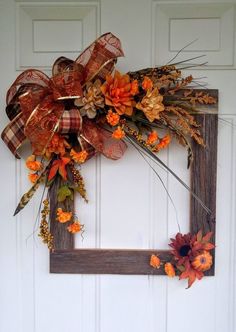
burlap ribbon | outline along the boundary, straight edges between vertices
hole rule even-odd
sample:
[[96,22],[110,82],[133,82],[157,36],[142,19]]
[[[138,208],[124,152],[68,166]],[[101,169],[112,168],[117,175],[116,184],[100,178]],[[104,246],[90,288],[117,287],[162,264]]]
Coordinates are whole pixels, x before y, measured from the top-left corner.
[[88,145],[97,151],[102,153],[107,157],[113,159],[119,159],[124,153],[126,146],[124,142],[112,139],[110,132],[97,126],[94,122],[88,119],[83,121],[79,111],[73,105],[73,99],[80,98],[83,94],[83,86],[95,77],[104,80],[107,74],[111,73],[118,57],[123,56],[123,53],[119,39],[110,33],[106,33],[99,38],[88,47],[75,61],[62,57],[58,58],[53,65],[51,78],[39,70],[33,69],[27,70],[20,74],[7,92],[6,101],[7,105],[6,112],[11,121],[3,131],[1,136],[3,140],[14,155],[19,158],[17,150],[26,138],[30,140],[34,154],[39,155],[43,154],[51,138],[55,131],[62,133],[78,133],[78,138],[83,148],[89,148]]

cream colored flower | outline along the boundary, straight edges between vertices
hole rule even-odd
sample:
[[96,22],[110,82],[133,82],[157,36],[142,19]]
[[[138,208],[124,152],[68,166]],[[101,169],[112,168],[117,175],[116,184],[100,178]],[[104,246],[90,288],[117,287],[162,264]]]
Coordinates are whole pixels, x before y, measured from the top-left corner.
[[163,101],[163,97],[159,92],[157,88],[152,89],[154,90],[148,91],[147,92],[147,93],[140,102],[136,104],[136,108],[144,112],[145,115],[150,122],[152,122],[156,119],[159,119],[160,115],[161,112],[164,111],[164,106],[162,102]]
[[101,88],[101,81],[97,79],[94,83],[90,82],[87,83],[85,88],[83,97],[79,98],[75,100],[75,105],[79,107],[81,107],[80,110],[81,115],[83,116],[87,115],[91,119],[95,117],[97,113],[97,108],[103,108],[104,106],[104,98],[101,91],[100,86]]

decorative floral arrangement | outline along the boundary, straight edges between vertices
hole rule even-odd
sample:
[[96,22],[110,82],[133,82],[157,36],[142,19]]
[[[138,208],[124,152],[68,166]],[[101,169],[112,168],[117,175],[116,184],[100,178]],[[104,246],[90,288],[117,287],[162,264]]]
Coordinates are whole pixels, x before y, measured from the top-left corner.
[[[207,105],[216,103],[216,99],[207,93],[193,89],[194,81],[192,76],[183,77],[180,67],[184,61],[154,68],[149,68],[123,74],[113,69],[118,57],[123,56],[120,40],[110,33],[106,33],[89,46],[75,61],[62,57],[57,59],[52,68],[52,78],[37,69],[30,69],[22,72],[8,90],[6,100],[7,104],[6,111],[11,121],[2,133],[2,138],[15,157],[19,158],[17,150],[26,138],[31,142],[32,154],[26,159],[26,166],[30,171],[28,177],[33,184],[29,191],[23,195],[16,209],[15,214],[25,207],[41,183],[48,189],[41,207],[41,221],[39,227],[39,235],[51,251],[53,247],[53,237],[50,231],[50,220],[66,225],[67,231],[71,233],[84,232],[85,227],[75,214],[68,207],[76,191],[87,203],[88,201],[80,166],[99,153],[110,159],[116,160],[122,157],[127,147],[126,142],[130,143],[144,156],[148,156],[155,162],[159,163],[191,191],[176,174],[165,165],[157,156],[159,152],[167,147],[174,139],[188,150],[188,167],[193,159],[190,139],[205,148],[199,126],[193,115],[198,112],[198,105],[203,104]],[[211,264],[212,260],[209,251],[214,247],[208,243],[210,233],[204,237],[199,233],[195,235],[177,235],[170,245],[173,249],[173,261],[165,265],[166,274],[172,276],[180,272],[180,279],[188,278],[190,287],[196,277],[200,279]],[[152,256],[150,264],[156,269],[161,263],[156,256]],[[196,196],[203,208],[208,209]]]
[[[179,279],[188,279],[188,288],[190,288],[196,279],[201,280],[204,275],[204,272],[208,271],[211,267],[213,262],[212,254],[211,256],[210,251],[216,247],[211,243],[209,241],[212,235],[211,231],[204,236],[200,230],[196,235],[186,234],[184,235],[180,233],[176,235],[175,239],[171,239],[171,243],[168,245],[172,248],[171,253],[174,259],[170,262],[166,262],[164,266],[165,273],[170,277],[175,277],[173,276],[179,275]],[[154,268],[159,269],[162,263],[160,259],[157,255],[153,254],[150,259],[150,265]]]

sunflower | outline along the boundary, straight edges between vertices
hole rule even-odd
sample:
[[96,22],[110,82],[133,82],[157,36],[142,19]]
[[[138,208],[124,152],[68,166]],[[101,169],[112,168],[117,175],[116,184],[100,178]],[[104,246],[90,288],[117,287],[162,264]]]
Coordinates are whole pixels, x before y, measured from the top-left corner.
[[193,237],[190,233],[188,234],[184,234],[178,233],[175,238],[176,239],[171,239],[172,242],[169,245],[169,246],[174,249],[170,252],[173,254],[174,258],[177,262],[178,265],[182,265],[187,260],[189,260],[189,257],[191,253],[193,242]]
[[209,232],[204,237],[201,230],[196,234],[192,235],[189,233],[184,235],[180,233],[176,235],[175,239],[171,239],[171,243],[169,245],[173,250],[170,251],[174,257],[176,267],[180,272],[179,279],[188,279],[188,287],[190,287],[196,279],[200,279],[205,275],[202,273],[211,268],[212,262],[212,257],[209,251],[216,247],[211,243],[209,241],[213,233]]
[[211,243],[209,241],[212,235],[212,232],[207,233],[204,237],[202,234],[202,231],[198,231],[197,235],[192,235],[189,233],[184,235],[180,233],[176,235],[175,239],[171,239],[171,244],[170,242],[169,246],[174,249],[170,252],[174,255],[175,260],[177,261],[178,265],[182,265],[186,260],[191,260],[203,251],[207,251],[212,250],[215,246]]

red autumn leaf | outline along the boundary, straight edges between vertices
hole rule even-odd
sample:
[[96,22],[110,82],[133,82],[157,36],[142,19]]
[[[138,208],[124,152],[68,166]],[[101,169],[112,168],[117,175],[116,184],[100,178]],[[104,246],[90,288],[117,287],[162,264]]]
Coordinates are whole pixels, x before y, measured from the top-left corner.
[[59,173],[65,181],[67,178],[67,174],[65,166],[70,162],[70,159],[65,157],[62,157],[61,159],[61,163],[59,167]]
[[62,177],[65,181],[67,178],[67,174],[65,166],[70,162],[70,158],[63,157],[60,159],[54,160],[54,161],[51,168],[49,172],[48,180],[50,181],[57,173],[58,172]]
[[50,169],[48,179],[49,181],[55,176],[57,172],[59,167],[58,160],[55,160],[52,165]]
[[202,242],[208,242],[212,236],[213,232],[209,232],[202,238]]
[[202,243],[196,242],[195,241],[193,248],[194,251],[197,251],[202,249],[203,245]]
[[188,279],[188,288],[190,288],[195,281],[196,279],[201,280],[204,275],[203,273],[192,268],[188,262],[185,266],[185,271],[181,273],[179,279]]
[[211,243],[207,243],[203,245],[203,249],[206,250],[211,250],[215,248],[215,247],[216,246]]

